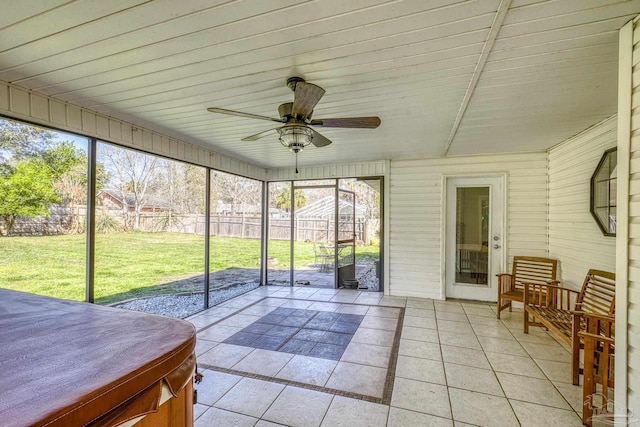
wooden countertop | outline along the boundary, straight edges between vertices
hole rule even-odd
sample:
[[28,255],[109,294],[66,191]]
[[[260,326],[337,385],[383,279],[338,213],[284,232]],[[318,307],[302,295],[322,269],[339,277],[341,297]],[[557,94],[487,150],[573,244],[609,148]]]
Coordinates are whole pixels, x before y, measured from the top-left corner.
[[0,289],[0,423],[3,427],[26,426],[113,425],[139,414],[152,412],[156,393],[158,401],[163,382],[168,385],[174,395],[191,379],[195,365],[195,329],[190,323],[177,319],[84,303],[61,300],[24,293]]

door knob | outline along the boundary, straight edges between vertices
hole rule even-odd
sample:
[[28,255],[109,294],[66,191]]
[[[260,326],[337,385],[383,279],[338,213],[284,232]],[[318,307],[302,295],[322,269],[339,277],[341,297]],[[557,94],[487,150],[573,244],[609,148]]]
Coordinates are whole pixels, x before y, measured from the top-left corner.
[[496,235],[496,236],[493,237],[494,242],[495,241],[497,241],[501,238],[500,237]]
[[499,249],[500,247],[500,245],[496,244],[492,247],[495,249]]

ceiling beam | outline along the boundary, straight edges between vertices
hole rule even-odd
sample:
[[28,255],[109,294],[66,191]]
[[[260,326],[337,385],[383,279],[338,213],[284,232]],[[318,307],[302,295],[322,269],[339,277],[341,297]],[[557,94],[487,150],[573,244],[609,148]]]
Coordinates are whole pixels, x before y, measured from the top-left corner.
[[502,0],[498,7],[496,14],[475,69],[456,117],[453,124],[450,134],[445,147],[443,150],[441,157],[446,157],[459,128],[471,98],[475,90],[497,36],[503,23],[512,0]]

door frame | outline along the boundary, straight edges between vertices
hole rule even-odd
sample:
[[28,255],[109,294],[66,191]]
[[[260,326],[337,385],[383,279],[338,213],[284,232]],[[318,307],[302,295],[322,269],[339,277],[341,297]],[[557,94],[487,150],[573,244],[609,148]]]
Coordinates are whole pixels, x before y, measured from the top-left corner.
[[[387,265],[388,261],[388,253],[385,249],[388,241],[386,237],[388,216],[386,198],[388,194],[387,187],[389,180],[383,175],[365,175],[361,176],[351,176],[324,178],[320,177],[316,178],[273,180],[263,182],[263,220],[261,266],[261,287],[269,284],[269,269],[267,261],[269,254],[269,235],[270,219],[269,212],[271,200],[269,193],[270,186],[276,183],[288,183],[291,187],[291,235],[289,239],[290,266],[289,271],[289,287],[293,287],[295,282],[295,258],[294,241],[295,237],[293,233],[295,220],[295,191],[301,189],[326,188],[335,188],[336,206],[337,212],[340,180],[345,179],[368,180],[378,180],[380,184],[379,192],[380,196],[380,202],[379,213],[380,217],[379,246],[379,254],[378,258],[379,272],[378,278],[379,284],[378,292],[383,295],[388,295],[387,281],[388,273]],[[335,184],[299,185],[298,182],[331,181]],[[338,288],[337,268],[334,268],[334,289]],[[337,230],[338,215],[336,215],[334,226]],[[354,244],[354,257],[356,248]]]
[[[356,222],[356,207],[357,199],[355,191],[340,188],[339,181],[336,188],[335,211],[335,218],[334,255],[334,272],[335,274],[334,281],[336,289],[340,287],[342,275],[352,276],[355,280],[356,266],[356,234],[356,230],[355,226]],[[353,233],[350,239],[340,239],[341,209],[341,194],[349,194],[352,198],[352,208],[350,225]],[[344,267],[340,267],[340,254],[339,245],[347,243],[352,245],[353,264]]]
[[509,241],[507,232],[508,228],[509,212],[507,203],[508,197],[508,172],[490,172],[488,173],[471,173],[467,174],[461,173],[443,173],[441,179],[441,210],[440,251],[440,300],[446,300],[446,280],[447,234],[446,234],[449,221],[447,217],[447,188],[449,180],[458,178],[465,179],[498,178],[502,180],[503,195],[502,199],[503,207],[503,219],[502,228],[500,231],[502,238],[502,246],[501,263],[506,269],[509,249],[508,244]]

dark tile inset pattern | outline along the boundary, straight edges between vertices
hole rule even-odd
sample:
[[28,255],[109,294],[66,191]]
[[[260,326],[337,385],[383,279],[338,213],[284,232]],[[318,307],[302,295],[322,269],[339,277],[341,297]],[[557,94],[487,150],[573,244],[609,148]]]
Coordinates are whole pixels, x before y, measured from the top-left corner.
[[339,361],[364,317],[363,315],[324,312],[280,307],[223,341],[229,344],[310,356]]

